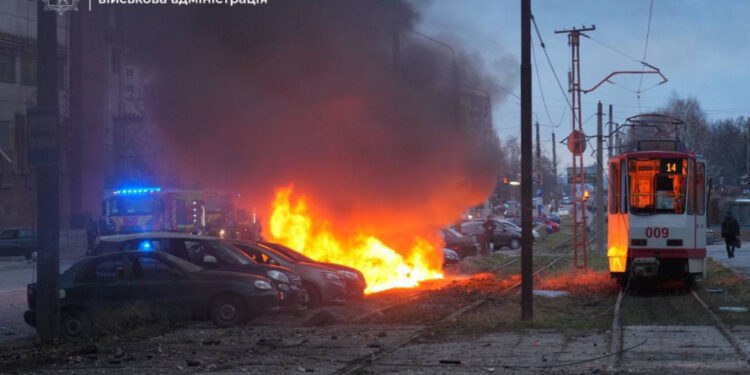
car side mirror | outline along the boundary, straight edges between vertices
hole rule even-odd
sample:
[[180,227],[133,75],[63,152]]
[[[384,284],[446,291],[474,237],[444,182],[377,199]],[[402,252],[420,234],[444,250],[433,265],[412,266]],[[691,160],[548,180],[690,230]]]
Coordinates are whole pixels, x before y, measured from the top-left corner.
[[31,260],[35,262],[38,260],[38,253],[37,251],[33,251],[31,254]]
[[215,256],[211,255],[205,255],[203,258],[203,263],[206,264],[216,265],[218,262],[217,258]]

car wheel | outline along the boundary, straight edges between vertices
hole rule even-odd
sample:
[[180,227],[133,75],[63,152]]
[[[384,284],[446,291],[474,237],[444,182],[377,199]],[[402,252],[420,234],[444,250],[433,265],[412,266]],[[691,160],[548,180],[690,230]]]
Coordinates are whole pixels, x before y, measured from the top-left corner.
[[322,305],[322,297],[320,292],[318,288],[314,285],[309,283],[305,283],[303,287],[307,290],[308,298],[308,307],[318,307]]
[[519,248],[520,248],[521,245],[519,240],[514,238],[513,240],[512,238],[509,245],[511,249],[515,250]]
[[213,300],[210,307],[210,316],[215,325],[219,327],[229,327],[241,324],[247,319],[246,310],[244,305],[239,298],[232,296],[222,296]]
[[76,340],[84,338],[90,335],[91,331],[91,322],[87,314],[79,310],[67,310],[62,312],[61,321],[61,330],[64,338],[71,340]]

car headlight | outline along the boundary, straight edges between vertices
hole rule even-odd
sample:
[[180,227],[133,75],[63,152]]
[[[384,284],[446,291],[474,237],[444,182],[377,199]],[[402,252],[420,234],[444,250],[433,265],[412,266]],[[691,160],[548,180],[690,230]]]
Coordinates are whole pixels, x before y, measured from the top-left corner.
[[289,283],[290,281],[286,274],[280,271],[276,270],[269,270],[267,273],[269,277],[284,283]]
[[324,272],[323,274],[326,279],[327,280],[332,283],[342,285],[344,284],[343,280],[335,273],[331,272]]
[[359,276],[354,272],[343,270],[342,270],[338,272],[339,274],[340,275],[348,279],[355,280],[359,280]]
[[254,286],[258,289],[263,290],[268,290],[272,289],[272,285],[268,282],[264,280],[257,280],[254,282]]

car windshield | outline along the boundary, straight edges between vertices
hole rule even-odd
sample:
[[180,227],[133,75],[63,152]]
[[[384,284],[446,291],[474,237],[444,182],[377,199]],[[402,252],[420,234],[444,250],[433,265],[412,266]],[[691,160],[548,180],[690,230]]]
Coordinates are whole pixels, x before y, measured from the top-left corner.
[[16,231],[14,230],[2,230],[4,231],[0,231],[0,239],[14,239]]
[[253,260],[241,251],[230,244],[222,241],[207,241],[207,244],[210,249],[210,254],[215,255],[220,262],[235,265],[246,265],[255,263]]
[[171,262],[183,270],[187,272],[197,272],[203,270],[203,268],[178,257],[173,256],[167,253],[162,254]]
[[265,242],[261,243],[280,253],[286,257],[297,262],[301,261],[308,262],[315,262],[314,260],[308,257],[303,254],[277,243],[269,243]]

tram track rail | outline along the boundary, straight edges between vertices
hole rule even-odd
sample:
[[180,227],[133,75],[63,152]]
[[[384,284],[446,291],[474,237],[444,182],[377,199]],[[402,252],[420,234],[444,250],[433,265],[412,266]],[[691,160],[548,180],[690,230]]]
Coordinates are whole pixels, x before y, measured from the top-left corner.
[[[625,326],[623,322],[622,309],[629,291],[629,286],[627,286],[620,290],[613,311],[613,315],[611,331],[610,353],[611,357],[609,367],[614,372],[619,372],[623,365],[623,355],[627,352],[646,343],[646,341],[624,349],[624,342]],[[740,340],[727,326],[721,319],[700,296],[695,287],[690,287],[685,295],[689,295],[710,319],[716,328],[737,354],[746,365],[750,366],[750,355]],[[664,304],[671,304],[664,298]],[[671,305],[667,308],[674,309]]]
[[[493,297],[507,295],[521,286],[521,282],[518,281],[499,292],[484,292],[478,299],[451,312],[440,319],[436,322],[425,326],[417,330],[413,333],[389,346],[381,348],[373,353],[369,353],[358,357],[350,361],[342,368],[332,374],[353,374],[373,364],[382,358],[426,335],[441,326],[456,319],[461,316],[482,306]],[[533,276],[537,276],[551,268],[561,261],[568,258],[573,251],[572,249],[556,257],[542,267],[533,272]],[[389,307],[392,308],[406,304],[408,302],[400,302]],[[502,264],[501,266],[506,266],[515,262],[516,260]],[[556,247],[562,247],[569,241],[567,240]],[[422,295],[428,291],[418,293]]]
[[[401,300],[359,315],[348,320],[347,323],[358,323],[363,322],[371,318],[382,315],[387,312],[396,308],[410,304],[429,294],[433,290],[425,289],[409,295]],[[541,255],[553,251],[561,250],[573,240],[573,236],[571,234],[570,236],[558,244],[549,249],[545,249],[533,255]],[[519,262],[520,256],[496,266],[488,270],[487,273],[495,273]],[[569,253],[564,254],[568,255]]]

